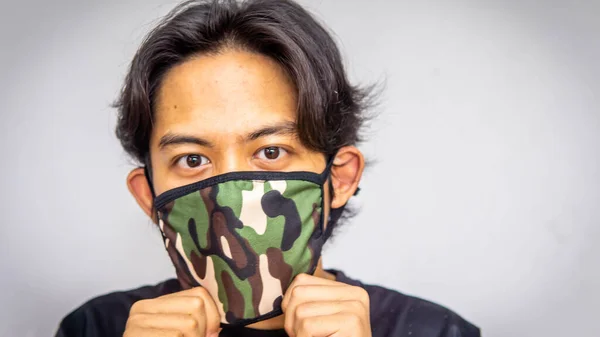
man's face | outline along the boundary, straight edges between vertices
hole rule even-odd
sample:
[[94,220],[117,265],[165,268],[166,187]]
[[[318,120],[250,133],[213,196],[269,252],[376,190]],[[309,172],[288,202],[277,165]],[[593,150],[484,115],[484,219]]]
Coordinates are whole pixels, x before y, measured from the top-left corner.
[[[314,236],[322,219],[328,219],[329,208],[342,208],[357,188],[364,165],[362,154],[352,145],[338,149],[329,178],[335,192],[333,199],[329,195],[330,188],[323,188],[324,194],[312,183],[292,181],[281,184],[270,183],[270,192],[264,194],[266,187],[251,188],[262,195],[227,199],[227,192],[222,192],[223,200],[218,201],[220,188],[209,187],[176,199],[192,196],[182,203],[173,202],[159,210],[161,218],[153,207],[155,195],[229,172],[244,171],[305,171],[320,173],[326,169],[324,154],[309,149],[301,143],[297,133],[297,100],[295,87],[278,64],[267,57],[247,52],[226,50],[219,54],[198,56],[172,68],[163,77],[157,92],[154,123],[150,143],[153,196],[143,169],[137,167],[128,176],[128,187],[140,206],[159,226],[165,238],[165,245],[183,283],[190,287],[204,283],[213,298],[220,301],[221,288],[228,291],[227,311],[232,313],[228,321],[252,316],[250,312],[267,313],[274,308],[274,302],[282,297],[296,267],[296,273],[314,271],[314,275],[325,277],[318,260],[323,236]],[[280,287],[265,287],[260,280],[273,280],[279,278]],[[189,210],[205,210],[208,216],[202,215],[196,220]],[[256,226],[254,230],[238,231],[238,224],[249,227]],[[276,276],[270,275],[271,266],[279,266]],[[252,293],[261,295],[250,300],[248,289],[254,289]],[[240,283],[246,295],[240,300]],[[278,220],[267,226],[267,217]],[[238,202],[244,202],[244,213]],[[220,317],[226,317],[224,309]]]
[[154,187],[157,195],[171,189],[221,174],[234,171],[303,171],[322,172],[326,164],[324,154],[307,149],[300,141],[295,128],[297,99],[295,87],[278,64],[265,56],[247,52],[226,50],[216,55],[198,56],[170,69],[165,75],[157,94],[154,125],[151,137],[150,148]]

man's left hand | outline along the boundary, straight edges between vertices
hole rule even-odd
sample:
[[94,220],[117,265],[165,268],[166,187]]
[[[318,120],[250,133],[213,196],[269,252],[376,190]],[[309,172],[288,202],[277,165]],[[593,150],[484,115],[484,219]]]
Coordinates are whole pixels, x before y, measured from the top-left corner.
[[290,337],[318,337],[322,336],[351,337],[371,337],[369,306],[369,295],[363,288],[300,273],[294,280],[284,295],[282,306],[285,316],[285,330]]

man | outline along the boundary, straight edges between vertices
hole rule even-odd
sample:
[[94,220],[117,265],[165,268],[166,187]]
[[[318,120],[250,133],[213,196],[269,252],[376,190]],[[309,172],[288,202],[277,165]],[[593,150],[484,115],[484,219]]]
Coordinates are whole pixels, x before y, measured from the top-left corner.
[[322,269],[321,249],[342,215],[346,202],[356,193],[364,167],[364,157],[355,146],[371,95],[368,89],[349,84],[338,49],[329,34],[306,11],[290,0],[252,0],[241,3],[230,1],[189,1],[177,7],[149,34],[134,57],[117,105],[119,112],[117,134],[125,150],[144,166],[129,173],[127,186],[141,208],[159,226],[168,253],[175,267],[176,279],[126,292],[109,294],[92,300],[63,319],[57,336],[355,336],[480,336],[477,328],[449,310],[432,303],[350,279],[340,271]]

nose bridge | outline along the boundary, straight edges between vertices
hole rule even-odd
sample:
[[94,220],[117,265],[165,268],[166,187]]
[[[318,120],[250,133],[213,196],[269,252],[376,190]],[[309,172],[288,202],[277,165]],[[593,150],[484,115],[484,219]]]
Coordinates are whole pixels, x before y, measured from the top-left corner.
[[234,123],[225,124],[221,123],[213,126],[210,131],[211,139],[215,145],[214,152],[211,159],[213,168],[213,175],[219,175],[232,172],[245,171],[251,170],[251,159],[248,154],[249,149],[244,136],[246,132],[242,123],[238,124]]
[[243,149],[239,148],[239,146],[234,145],[223,150],[222,154],[219,158],[219,162],[214,165],[218,168],[216,174],[222,174],[232,172],[244,171],[248,171],[252,170],[250,164],[250,158],[246,158]]

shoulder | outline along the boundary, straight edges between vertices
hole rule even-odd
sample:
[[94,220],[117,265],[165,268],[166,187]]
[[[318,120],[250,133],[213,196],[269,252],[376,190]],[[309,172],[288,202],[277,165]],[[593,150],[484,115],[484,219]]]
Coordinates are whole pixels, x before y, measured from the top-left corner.
[[67,315],[60,323],[56,336],[59,337],[82,336],[122,336],[131,306],[139,300],[154,298],[177,291],[181,288],[175,278],[155,285],[142,287],[132,290],[115,292],[97,297],[88,301]]
[[343,273],[336,272],[339,281],[364,288],[369,295],[371,308],[370,313],[373,337],[406,336],[418,337],[423,336],[448,337],[480,337],[480,330],[475,326],[456,313],[438,304],[422,299],[379,286],[362,284],[361,282],[347,278]]
[[416,337],[423,336],[456,337],[480,337],[480,332],[478,328],[454,312],[438,304],[422,299],[378,286],[364,285],[371,299],[371,313],[374,336],[397,336],[411,335]]

